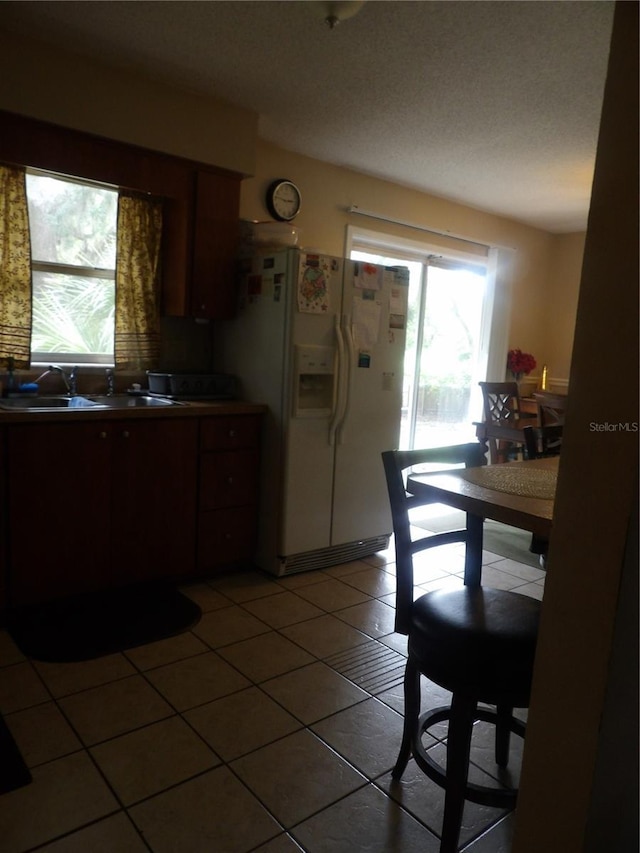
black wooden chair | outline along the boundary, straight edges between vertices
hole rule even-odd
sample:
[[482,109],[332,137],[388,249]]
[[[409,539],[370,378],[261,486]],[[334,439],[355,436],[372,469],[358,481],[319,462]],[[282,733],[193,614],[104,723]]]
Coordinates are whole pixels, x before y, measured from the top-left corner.
[[[410,510],[425,503],[406,492],[404,470],[429,462],[473,466],[485,463],[479,444],[410,451],[387,451],[382,454],[392,514],[396,554],[396,632],[408,635],[408,658],[405,673],[405,709],[403,738],[392,777],[399,781],[411,756],[428,777],[445,789],[445,804],[440,853],[453,853],[457,850],[465,799],[488,806],[514,808],[518,791],[512,788],[490,788],[467,782],[473,724],[478,719],[496,724],[495,761],[500,768],[507,766],[511,731],[524,736],[524,724],[512,716],[513,708],[528,706],[538,626],[540,601],[516,593],[479,586],[429,592],[414,600],[413,557],[418,552],[450,542],[466,540],[466,530],[452,531],[412,540]],[[422,743],[422,736],[431,725],[448,720],[446,771],[432,759]],[[453,693],[451,706],[435,708],[420,716],[420,674]],[[496,708],[479,708],[479,702]]]
[[[498,427],[517,428],[522,417],[518,385],[515,381],[497,382],[489,382],[483,381],[478,383],[482,391],[484,419],[485,423]],[[522,449],[522,443],[516,442],[512,439],[501,439],[489,436],[488,443],[491,464],[507,461]]]
[[561,451],[563,434],[563,425],[557,424],[553,425],[536,427],[532,426],[528,426],[523,429],[527,459],[533,459],[559,455]]

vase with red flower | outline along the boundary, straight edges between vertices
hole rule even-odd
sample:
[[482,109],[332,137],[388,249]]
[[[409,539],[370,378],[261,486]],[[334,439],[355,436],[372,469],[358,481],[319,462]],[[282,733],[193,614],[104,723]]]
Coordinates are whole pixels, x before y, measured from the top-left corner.
[[507,362],[507,368],[513,376],[515,381],[519,385],[524,376],[528,375],[536,367],[537,363],[533,355],[523,352],[519,349],[512,349],[508,351]]

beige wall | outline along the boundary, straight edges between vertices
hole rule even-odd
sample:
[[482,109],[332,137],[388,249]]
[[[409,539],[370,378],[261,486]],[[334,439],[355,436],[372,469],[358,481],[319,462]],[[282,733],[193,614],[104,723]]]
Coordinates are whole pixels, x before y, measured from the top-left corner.
[[373,230],[381,230],[414,240],[423,238],[443,248],[460,248],[460,243],[346,213],[350,204],[396,219],[471,238],[482,243],[513,248],[512,309],[509,345],[535,354],[540,367],[547,363],[551,379],[566,383],[568,377],[581,259],[581,235],[557,236],[493,215],[284,150],[257,139],[257,115],[221,101],[175,89],[133,73],[113,69],[0,29],[0,108],[226,168],[251,176],[242,183],[241,218],[262,220],[268,218],[263,195],[271,179],[288,176],[301,186],[304,204],[296,223],[302,230],[302,245],[313,246],[337,255],[344,253],[346,225],[351,224]]
[[257,118],[255,113],[214,99],[176,89],[138,75],[114,69],[0,29],[0,108],[43,120],[221,167],[244,174],[253,173]]
[[[244,180],[241,197],[241,217],[250,220],[269,219],[264,200],[266,188],[274,178],[285,177],[295,181],[302,191],[302,210],[294,223],[301,229],[300,244],[341,255],[345,248],[346,227],[350,225],[389,233],[416,241],[420,240],[446,248],[469,248],[467,244],[401,226],[388,224],[347,212],[351,205],[405,222],[464,236],[481,243],[515,249],[512,276],[512,311],[509,344],[535,354],[540,367],[547,363],[550,376],[562,384],[568,380],[583,240],[580,235],[556,236],[516,222],[297,154],[258,140],[255,176]],[[555,263],[561,264],[560,274],[554,274]],[[559,299],[564,307],[561,313],[556,310]]]
[[585,233],[553,236],[550,255],[551,260],[545,298],[543,349],[550,376],[567,377],[570,372],[572,347],[572,335],[567,334],[567,330],[573,330],[575,326],[581,272],[585,241]]

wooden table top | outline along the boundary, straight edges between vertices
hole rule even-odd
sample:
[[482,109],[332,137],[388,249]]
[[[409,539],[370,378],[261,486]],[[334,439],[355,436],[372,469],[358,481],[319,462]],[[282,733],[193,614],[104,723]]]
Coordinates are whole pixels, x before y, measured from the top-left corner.
[[439,502],[479,517],[492,519],[545,537],[549,536],[551,530],[559,456],[541,459],[512,462],[440,473],[410,475],[407,482],[407,490],[419,497],[437,498]]

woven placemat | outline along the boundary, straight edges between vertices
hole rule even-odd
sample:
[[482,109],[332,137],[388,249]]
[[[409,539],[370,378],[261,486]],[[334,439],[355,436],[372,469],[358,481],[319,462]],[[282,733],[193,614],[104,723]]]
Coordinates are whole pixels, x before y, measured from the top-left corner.
[[461,473],[462,477],[472,483],[498,491],[520,496],[551,500],[555,497],[557,475],[555,471],[532,468],[497,466],[489,466],[477,469],[469,469]]

